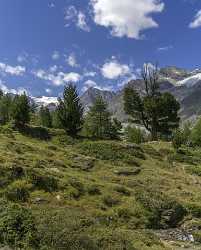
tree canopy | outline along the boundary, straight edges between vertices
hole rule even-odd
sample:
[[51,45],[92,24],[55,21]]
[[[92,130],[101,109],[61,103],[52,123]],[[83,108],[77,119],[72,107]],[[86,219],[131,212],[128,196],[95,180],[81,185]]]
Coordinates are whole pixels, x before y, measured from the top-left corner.
[[63,99],[59,98],[59,104],[57,109],[57,113],[59,122],[68,134],[75,137],[82,128],[83,122],[83,114],[84,110],[77,92],[76,86],[70,83],[69,85],[65,86],[63,95]]
[[144,93],[138,93],[134,88],[129,86],[125,89],[124,96],[124,109],[126,113],[132,117],[132,122],[140,125],[145,127],[151,134],[153,140],[157,140],[159,134],[170,135],[174,129],[178,127],[180,119],[178,116],[178,112],[180,108],[180,105],[172,94],[168,93],[161,93],[160,88],[158,70],[157,66],[152,66],[148,64],[143,67],[142,73],[142,77],[144,85]]

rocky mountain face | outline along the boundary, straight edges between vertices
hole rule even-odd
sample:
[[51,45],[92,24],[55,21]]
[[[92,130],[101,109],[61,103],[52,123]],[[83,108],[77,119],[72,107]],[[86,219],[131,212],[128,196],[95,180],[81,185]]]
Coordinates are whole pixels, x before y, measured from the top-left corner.
[[[168,67],[160,69],[160,88],[161,92],[171,92],[177,99],[181,104],[181,108],[180,113],[182,120],[194,120],[201,115],[201,70],[197,69],[193,71],[189,71],[175,67]],[[108,104],[109,109],[113,114],[115,116],[122,121],[126,121],[128,117],[125,115],[123,105],[123,97],[124,89],[115,93],[108,92],[97,90],[99,95],[100,93]],[[92,104],[95,97],[94,93],[96,93],[95,89],[90,89],[82,96],[83,104],[88,107]],[[142,80],[139,79],[130,81],[125,87],[130,86],[136,89],[138,92],[143,93],[144,89],[144,85]]]
[[105,102],[109,105],[112,101],[113,99],[116,95],[116,93],[108,91],[105,91],[94,88],[90,88],[82,95],[81,96],[81,101],[83,105],[83,107],[84,105],[86,112],[91,105],[92,107],[92,105],[98,96],[101,96]]
[[[186,70],[175,67],[168,67],[160,69],[159,75],[160,73],[160,88],[161,92],[171,92],[177,99],[181,104],[180,117],[181,115],[182,120],[194,120],[201,115],[201,69],[198,69],[191,71]],[[136,89],[139,93],[143,93],[144,89],[144,85],[142,79],[139,79],[130,81],[122,90],[116,92],[105,91],[94,88],[89,88],[85,93],[81,95],[81,100],[85,108],[86,112],[94,102],[98,95],[102,97],[108,105],[111,112],[115,116],[122,121],[126,121],[128,117],[125,115],[123,105],[123,95],[125,87],[130,86]],[[52,109],[56,108],[57,98],[52,98],[43,97],[39,98],[33,98],[37,105],[46,105]]]

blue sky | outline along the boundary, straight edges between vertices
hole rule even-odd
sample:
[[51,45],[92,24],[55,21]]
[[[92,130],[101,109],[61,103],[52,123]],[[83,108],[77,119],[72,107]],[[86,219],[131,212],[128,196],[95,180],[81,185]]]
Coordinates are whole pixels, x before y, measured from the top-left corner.
[[102,89],[119,90],[130,79],[135,78],[144,62],[158,62],[160,67],[171,65],[191,69],[201,67],[201,0],[86,0],[0,0],[0,87],[6,92],[20,93],[25,90],[32,96],[57,96],[61,94],[63,87],[67,82],[71,81],[77,84],[80,93],[92,86]]

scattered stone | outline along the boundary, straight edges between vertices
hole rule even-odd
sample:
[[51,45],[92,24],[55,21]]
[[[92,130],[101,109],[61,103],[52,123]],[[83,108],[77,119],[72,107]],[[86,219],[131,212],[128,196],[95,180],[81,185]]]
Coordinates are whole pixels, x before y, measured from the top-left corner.
[[59,202],[61,200],[61,196],[59,195],[57,195],[56,198]]
[[170,229],[166,230],[161,230],[156,233],[161,239],[168,241],[181,241],[186,242],[193,243],[195,242],[194,238],[192,234],[192,232],[186,231],[182,229]]
[[48,201],[46,200],[45,199],[40,197],[36,197],[34,201],[34,203],[43,203]]
[[88,171],[92,169],[94,167],[95,159],[96,158],[87,157],[83,157],[79,156],[73,159],[73,163],[71,165],[72,168],[77,168],[84,171]]
[[57,168],[50,168],[53,172],[60,173],[60,170]]

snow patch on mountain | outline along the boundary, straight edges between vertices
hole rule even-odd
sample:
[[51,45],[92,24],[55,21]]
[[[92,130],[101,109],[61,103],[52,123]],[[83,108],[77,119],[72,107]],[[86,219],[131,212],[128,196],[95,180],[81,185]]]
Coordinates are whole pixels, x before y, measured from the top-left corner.
[[185,80],[178,81],[177,84],[178,86],[182,86],[184,85],[188,87],[192,87],[200,81],[201,81],[201,73],[197,73],[199,74],[194,75],[184,79]]
[[47,106],[51,104],[57,104],[58,102],[58,98],[56,97],[51,97],[44,96],[40,97],[32,97],[32,98],[36,104],[38,104],[40,106],[42,105]]

